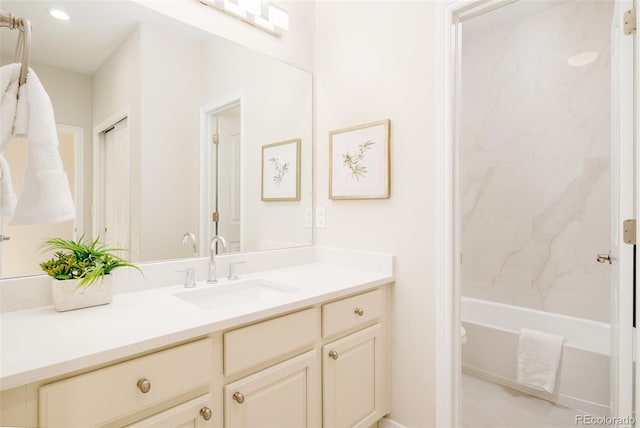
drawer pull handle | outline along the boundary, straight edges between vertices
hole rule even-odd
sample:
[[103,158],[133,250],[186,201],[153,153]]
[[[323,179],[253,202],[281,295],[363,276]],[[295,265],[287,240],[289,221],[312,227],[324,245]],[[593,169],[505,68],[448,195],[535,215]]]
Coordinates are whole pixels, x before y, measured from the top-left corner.
[[244,403],[245,399],[244,395],[243,394],[239,392],[235,392],[232,397],[234,401],[235,401],[239,404],[240,404]]
[[211,419],[212,415],[212,411],[211,409],[207,407],[203,407],[200,411],[199,413],[204,420],[207,421]]
[[138,389],[143,393],[147,393],[149,392],[151,388],[151,384],[149,380],[145,378],[142,378],[138,380],[137,385]]
[[337,360],[339,355],[337,352],[332,350],[333,351],[330,351],[328,355],[330,355],[328,356],[334,360]]
[[362,308],[356,308],[354,312],[355,312],[355,314],[359,316],[363,316],[364,314],[364,309]]

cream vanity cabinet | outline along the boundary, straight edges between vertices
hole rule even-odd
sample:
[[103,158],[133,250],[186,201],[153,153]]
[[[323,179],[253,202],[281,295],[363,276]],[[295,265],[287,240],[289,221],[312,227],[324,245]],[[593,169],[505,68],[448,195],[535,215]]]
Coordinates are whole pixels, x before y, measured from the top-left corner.
[[324,304],[318,307],[224,333],[225,375],[233,374],[250,367],[268,363],[280,355],[282,361],[227,383],[224,388],[225,428],[265,427],[326,427],[324,428],[370,427],[389,412],[388,355],[385,351],[386,303],[385,293],[388,289],[384,287],[375,290]]
[[323,382],[323,423],[325,428],[342,427],[369,427],[390,411],[389,407],[388,360],[385,350],[389,346],[384,344],[386,323],[384,323],[385,301],[382,288],[369,292],[323,305],[322,310],[323,339],[334,339],[322,346]]
[[316,427],[321,425],[320,398],[320,373],[318,352],[314,349],[320,337],[320,317],[318,308],[315,307],[230,331],[224,333],[224,371],[225,375],[224,400],[225,427],[233,428],[256,427],[289,427],[293,428]]
[[[212,381],[213,363],[213,347],[211,339],[204,339],[148,355],[41,386],[39,390],[39,427],[65,427],[122,426],[139,414],[143,420],[133,423],[134,427],[179,427],[188,426],[213,427],[212,402],[209,387]],[[153,410],[156,415],[145,417],[149,410]]]
[[318,302],[306,307],[221,331],[213,331],[205,338],[68,377],[23,386],[1,393],[0,425],[55,427],[196,427],[203,428],[284,427],[369,428],[390,411],[390,381],[388,331],[388,284],[342,298]]

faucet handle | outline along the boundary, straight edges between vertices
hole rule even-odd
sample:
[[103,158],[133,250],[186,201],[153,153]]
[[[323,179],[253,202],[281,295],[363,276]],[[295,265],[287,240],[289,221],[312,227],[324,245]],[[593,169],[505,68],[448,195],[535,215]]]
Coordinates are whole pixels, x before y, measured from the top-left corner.
[[234,266],[239,264],[243,264],[246,262],[244,261],[239,261],[237,262],[230,262],[229,265],[229,272],[227,278],[229,280],[236,280],[240,278],[234,273]]
[[175,271],[178,272],[184,272],[186,273],[184,285],[184,288],[193,288],[197,286],[196,282],[195,281],[195,267]]

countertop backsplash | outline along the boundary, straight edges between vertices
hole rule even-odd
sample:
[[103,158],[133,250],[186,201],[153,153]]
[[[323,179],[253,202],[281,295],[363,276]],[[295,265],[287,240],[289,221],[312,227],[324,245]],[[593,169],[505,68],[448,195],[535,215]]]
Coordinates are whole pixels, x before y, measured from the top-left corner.
[[[298,265],[314,263],[320,263],[343,266],[389,274],[393,271],[393,258],[386,254],[365,252],[355,250],[313,246],[248,253],[226,254],[216,256],[218,278],[226,278],[230,262],[245,262],[235,268],[238,275],[240,275]],[[122,268],[114,271],[114,294],[124,293],[179,284],[185,280],[187,269],[195,268],[195,282],[206,281],[209,257],[196,257],[194,258],[142,263],[138,264],[143,274],[131,268]],[[30,276],[4,279],[0,280],[0,313],[4,313],[50,305],[52,304],[50,277],[46,275]]]

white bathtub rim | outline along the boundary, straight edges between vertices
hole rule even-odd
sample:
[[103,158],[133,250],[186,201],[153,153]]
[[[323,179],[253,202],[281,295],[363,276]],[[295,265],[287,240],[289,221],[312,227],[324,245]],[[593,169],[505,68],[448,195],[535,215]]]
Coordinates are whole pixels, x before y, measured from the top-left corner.
[[[585,319],[523,307],[463,296],[461,300],[461,321],[466,323],[480,325],[484,327],[493,328],[503,331],[518,334],[521,328],[535,329],[565,337],[565,346],[570,346],[579,349],[605,355],[610,355],[611,344],[610,335],[610,325],[599,321]],[[507,312],[511,315],[515,312],[521,317],[517,320],[501,318],[497,315],[500,311]],[[551,319],[558,322],[553,322],[553,327],[570,325],[574,327],[579,326],[578,331],[570,329],[561,332],[551,327]],[[478,308],[484,309],[489,308],[496,309],[486,313]],[[532,322],[530,318],[539,318],[536,322]],[[523,318],[529,318],[523,322]]]
[[[520,331],[499,327],[485,323],[467,320],[462,319],[461,322],[467,324],[476,325],[481,327],[494,329],[503,332],[518,335]],[[571,342],[565,341],[563,346],[575,349],[582,351],[589,352],[604,356],[610,356],[610,353],[604,352],[599,351],[601,350],[595,350],[592,348],[586,348]]]

